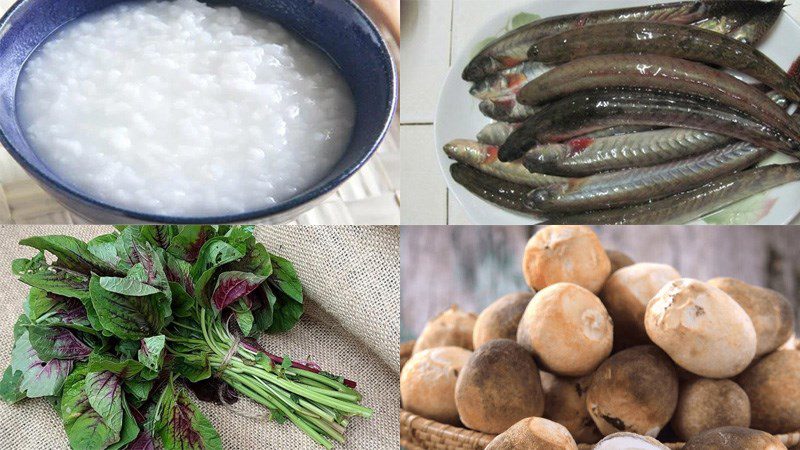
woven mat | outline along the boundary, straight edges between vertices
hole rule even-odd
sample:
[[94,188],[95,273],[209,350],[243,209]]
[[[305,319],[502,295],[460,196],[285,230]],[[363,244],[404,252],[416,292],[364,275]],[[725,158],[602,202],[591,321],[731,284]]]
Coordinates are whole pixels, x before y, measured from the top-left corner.
[[[359,390],[364,396],[363,404],[375,410],[371,420],[356,418],[348,428],[346,448],[367,449],[396,449],[398,444],[399,349],[399,232],[397,227],[315,227],[279,226],[257,228],[256,236],[269,248],[292,260],[304,285],[307,303],[304,318],[288,333],[262,338],[261,344],[276,353],[302,357],[310,356],[327,370],[357,381]],[[0,367],[5,368],[10,362],[13,323],[22,311],[22,301],[28,290],[9,273],[12,259],[33,255],[32,250],[18,245],[18,240],[32,235],[49,234],[69,234],[85,240],[110,231],[110,227],[86,226],[0,226]],[[1,450],[66,449],[68,445],[62,425],[55,412],[44,399],[31,399],[11,406],[0,402],[0,446]],[[309,449],[316,448],[303,433],[290,424],[283,425],[239,416],[225,408],[206,403],[199,403],[200,408],[218,430],[226,450],[284,449]],[[242,401],[233,407],[250,414],[264,411],[253,403]]]

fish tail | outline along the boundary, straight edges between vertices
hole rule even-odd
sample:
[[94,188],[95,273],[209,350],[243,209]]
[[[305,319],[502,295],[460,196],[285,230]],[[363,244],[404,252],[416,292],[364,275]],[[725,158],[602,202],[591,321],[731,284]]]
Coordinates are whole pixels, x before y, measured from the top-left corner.
[[790,68],[787,73],[790,83],[789,87],[794,97],[789,99],[796,102],[800,101],[800,56],[792,64]]
[[792,64],[788,72],[789,77],[796,82],[800,82],[800,57],[798,57]]

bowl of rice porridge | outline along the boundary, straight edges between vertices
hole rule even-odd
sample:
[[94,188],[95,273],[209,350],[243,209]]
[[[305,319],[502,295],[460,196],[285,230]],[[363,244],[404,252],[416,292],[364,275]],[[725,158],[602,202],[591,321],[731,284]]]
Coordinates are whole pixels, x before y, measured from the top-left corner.
[[78,215],[95,222],[227,223],[249,221],[278,222],[289,220],[323,200],[367,161],[384,138],[397,102],[396,73],[387,47],[372,23],[351,0],[19,0],[0,21],[0,143],[56,199]]

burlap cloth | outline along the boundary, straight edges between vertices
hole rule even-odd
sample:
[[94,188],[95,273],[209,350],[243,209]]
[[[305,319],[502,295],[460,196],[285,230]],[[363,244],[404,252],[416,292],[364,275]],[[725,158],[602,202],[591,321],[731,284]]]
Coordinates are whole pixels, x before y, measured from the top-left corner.
[[[305,316],[290,332],[262,339],[261,344],[276,354],[287,354],[301,358],[309,356],[328,370],[358,382],[358,389],[364,396],[363,404],[375,410],[372,420],[354,418],[347,432],[347,444],[336,448],[369,449],[397,449],[399,444],[399,376],[399,232],[397,227],[316,227],[280,226],[258,228],[256,235],[269,249],[278,252],[293,262],[304,285],[307,303]],[[85,240],[110,231],[111,227],[87,226],[0,226],[0,365],[3,370],[9,364],[12,345],[12,326],[22,309],[22,301],[28,290],[10,274],[10,262],[16,258],[30,256],[35,252],[18,245],[19,240],[32,235],[69,234]],[[61,422],[52,407],[41,399],[29,399],[12,406],[0,402],[0,450],[67,449],[68,443]],[[220,433],[225,450],[290,449],[317,448],[303,433],[290,424],[283,425],[240,416],[220,406],[199,402],[199,406]],[[249,402],[239,402],[233,406],[237,411],[255,415],[264,410]]]

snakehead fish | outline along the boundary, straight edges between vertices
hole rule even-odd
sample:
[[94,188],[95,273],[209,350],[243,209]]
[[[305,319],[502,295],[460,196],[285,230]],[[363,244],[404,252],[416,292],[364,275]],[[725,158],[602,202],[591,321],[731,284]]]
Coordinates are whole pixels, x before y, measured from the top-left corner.
[[632,87],[688,94],[710,99],[745,113],[762,122],[768,123],[800,141],[800,124],[790,118],[788,113],[757,88],[746,83],[729,74],[696,62],[667,56],[646,54],[612,54],[582,58],[568,62],[555,68],[527,84],[518,94],[517,100],[525,105],[536,106],[582,91],[599,88]]
[[631,89],[606,89],[577,93],[550,104],[526,120],[524,124],[512,133],[500,148],[499,157],[501,161],[512,161],[520,158],[536,144],[562,142],[593,131],[621,125],[641,125],[686,128],[726,135],[768,149],[796,156],[799,145],[793,138],[728,107],[707,100],[681,94]]
[[525,154],[523,162],[526,168],[533,172],[569,177],[579,177],[607,171],[651,166],[707,152],[732,142],[730,137],[710,132],[678,128],[667,128],[656,130],[597,138],[581,137],[562,143],[541,145],[533,148]]
[[725,176],[692,190],[651,202],[623,208],[595,211],[579,214],[556,216],[543,223],[548,224],[684,224],[703,217],[727,206],[760,193],[788,183],[800,181],[800,163],[793,163],[760,167]]
[[637,22],[625,22],[588,26],[541,39],[532,44],[528,52],[529,59],[547,64],[559,64],[588,56],[626,53],[646,53],[685,59],[733,69],[748,75],[780,92],[792,101],[800,101],[800,84],[756,48],[721,34],[695,27],[665,23]]
[[473,141],[457,139],[450,142],[444,146],[444,151],[451,159],[468,165],[496,178],[531,187],[540,187],[550,185],[554,183],[563,183],[568,179],[529,172],[520,162],[502,162],[497,159],[498,148],[496,146],[488,145]]
[[773,2],[723,0],[712,1],[689,1],[610,10],[571,14],[545,18],[518,28],[496,39],[483,48],[468,64],[461,75],[465,81],[478,81],[492,74],[517,65],[528,59],[527,51],[531,44],[539,39],[566,31],[591,25],[609,23],[618,23],[628,21],[648,21],[681,24],[695,24],[700,27],[722,33],[731,33],[751,44],[759,40],[774,23],[783,7],[783,1]]
[[462,163],[455,163],[450,166],[450,173],[454,180],[471,192],[481,198],[502,207],[520,212],[531,213],[531,212],[524,202],[525,195],[530,189],[530,187],[487,176],[486,174],[474,168]]
[[752,166],[770,154],[768,150],[761,149],[750,144],[739,142],[726,147],[693,157],[650,167],[629,169],[599,174],[583,178],[571,179],[566,182],[556,183],[533,190],[528,196],[527,203],[533,210],[548,212],[568,213],[598,209],[605,209],[646,202],[689,190],[725,175],[745,169]]

